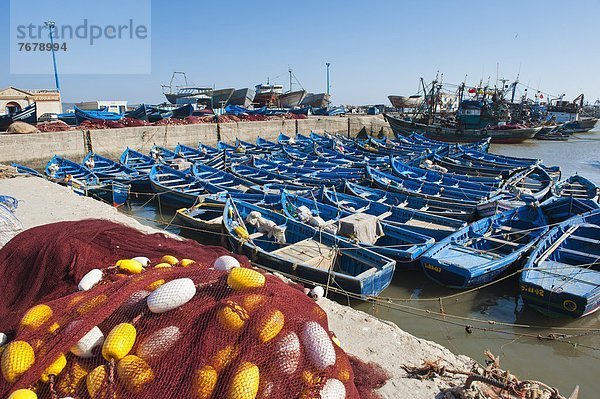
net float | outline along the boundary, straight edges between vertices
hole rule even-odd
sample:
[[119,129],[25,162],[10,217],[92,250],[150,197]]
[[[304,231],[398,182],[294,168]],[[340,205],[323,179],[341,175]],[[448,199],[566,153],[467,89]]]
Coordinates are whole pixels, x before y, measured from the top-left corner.
[[115,266],[121,270],[128,273],[133,274],[138,274],[142,272],[143,270],[143,264],[135,260],[129,259],[123,259],[118,261],[117,261]]
[[146,287],[148,291],[153,291],[155,290],[164,284],[165,284],[165,280],[164,279],[160,279],[153,282]]
[[260,377],[259,369],[255,364],[248,362],[242,362],[231,379],[231,384],[229,387],[227,394],[227,399],[255,399],[258,392]]
[[74,355],[83,358],[89,358],[94,356],[93,350],[104,343],[104,336],[101,330],[96,326],[95,326],[78,341],[70,350]]
[[164,284],[158,288],[147,297],[147,303],[148,307],[152,313],[163,313],[178,308],[191,300],[196,293],[196,288],[193,281],[187,277],[170,281]]
[[111,330],[103,344],[102,349],[102,356],[108,361],[115,360],[119,360],[128,355],[131,350],[132,349],[136,339],[136,329],[131,323],[120,323]]
[[25,314],[21,320],[20,325],[20,329],[34,329],[38,328],[45,323],[52,317],[53,313],[52,309],[47,305],[41,304],[33,307],[28,310]]
[[346,399],[346,390],[344,384],[340,381],[336,379],[328,379],[325,383],[323,387],[320,392],[320,398],[325,399]]
[[100,365],[93,370],[87,375],[86,380],[86,386],[88,393],[92,399],[95,399],[99,393],[105,382],[107,375],[106,365]]
[[146,385],[154,380],[154,373],[148,364],[140,357],[133,355],[127,355],[120,360],[117,365],[117,374],[120,380],[125,386],[128,391],[134,393],[139,393],[144,387]]
[[276,348],[277,358],[280,360],[279,365],[279,369],[284,373],[289,375],[295,373],[299,364],[301,355],[300,342],[298,337],[294,332],[290,332],[275,344]]
[[63,370],[67,364],[67,360],[64,354],[60,354],[58,358],[45,369],[41,376],[41,381],[45,383],[49,382],[52,376],[58,376]]
[[218,374],[214,367],[206,365],[196,371],[193,387],[195,393],[195,397],[199,399],[210,399],[216,386],[218,378]]
[[24,341],[14,341],[5,346],[3,351],[0,363],[2,374],[7,382],[12,383],[16,381],[20,376],[29,370],[35,361],[35,354],[31,345]]
[[178,265],[184,267],[189,267],[189,266],[197,263],[197,262],[191,259],[181,259],[183,260],[179,261]]
[[313,366],[319,370],[323,370],[330,366],[334,365],[336,361],[336,353],[332,342],[329,336],[322,326],[312,320],[304,324],[301,334],[302,343],[306,351],[307,355]]
[[83,366],[77,359],[70,362],[67,370],[62,374],[57,383],[57,388],[60,393],[64,395],[75,395],[77,391],[85,381],[88,374],[88,369]]
[[263,315],[259,321],[258,326],[258,337],[263,344],[268,342],[277,336],[284,326],[285,318],[282,312],[278,310],[272,310],[267,313]]
[[92,269],[87,273],[83,276],[78,285],[78,291],[86,291],[92,288],[102,280],[103,276],[103,272],[99,269]]
[[265,295],[257,294],[248,294],[243,297],[241,301],[241,305],[248,313],[252,313],[261,307],[265,303],[266,299]]
[[316,301],[323,297],[325,293],[323,287],[319,286],[315,286],[310,292],[310,296]]
[[176,257],[169,255],[165,255],[161,258],[161,262],[167,263],[173,266],[177,265],[179,262],[179,261]]
[[149,258],[141,256],[139,257],[135,257],[130,260],[136,261],[140,263],[145,267],[147,267],[149,266],[151,262]]
[[37,397],[36,393],[28,389],[18,389],[10,394],[7,399],[37,399]]
[[136,350],[136,355],[147,361],[161,356],[169,350],[180,338],[182,334],[177,326],[168,326],[154,332],[140,342]]
[[170,268],[173,266],[170,264],[165,262],[161,262],[154,266],[154,268],[159,268],[157,269],[166,268]]
[[237,290],[241,290],[255,288],[260,288],[264,286],[266,279],[264,275],[257,271],[248,268],[237,267],[230,270],[227,279],[227,283],[232,289]]
[[247,239],[249,238],[249,234],[245,227],[240,225],[234,228],[234,231],[239,238],[242,239]]
[[225,306],[220,309],[217,314],[217,319],[222,326],[227,329],[233,331],[240,331],[244,326],[249,317],[248,313],[243,307],[236,303],[232,301],[228,301]]
[[214,355],[212,360],[212,364],[217,372],[221,371],[228,366],[231,361],[238,356],[239,352],[237,346],[232,345],[228,345],[220,350]]
[[228,271],[233,268],[237,267],[241,267],[239,262],[235,257],[227,255],[224,255],[219,257],[215,260],[213,265],[214,269],[222,271]]

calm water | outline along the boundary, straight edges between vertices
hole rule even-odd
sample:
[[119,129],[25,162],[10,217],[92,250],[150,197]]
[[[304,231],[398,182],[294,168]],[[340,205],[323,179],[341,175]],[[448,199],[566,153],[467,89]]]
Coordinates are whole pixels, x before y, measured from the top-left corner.
[[[580,320],[549,319],[524,306],[518,295],[518,279],[509,279],[480,290],[442,301],[447,321],[457,324],[442,322],[438,316],[440,307],[439,301],[422,301],[428,298],[437,298],[455,294],[460,291],[446,289],[430,281],[418,272],[397,273],[392,284],[382,295],[393,300],[379,304],[354,301],[350,304],[356,308],[394,322],[403,329],[417,336],[440,343],[456,353],[465,354],[483,363],[485,349],[501,357],[501,366],[523,379],[538,379],[557,387],[567,397],[576,383],[581,386],[580,398],[594,398],[599,396],[600,382],[598,375],[600,363],[600,334],[586,332],[585,329],[600,329],[600,311]],[[493,145],[490,152],[508,155],[543,159],[546,165],[560,165],[564,177],[578,172],[600,185],[600,131],[595,133],[579,134],[568,142],[553,142],[533,141],[517,145]],[[133,204],[123,212],[130,213],[143,223],[162,228],[173,219],[174,210],[163,209],[161,213],[153,202],[145,205]],[[206,243],[216,244],[208,239],[172,225],[167,230]],[[540,341],[537,336],[546,336],[550,333],[561,333],[574,336],[564,338],[574,344],[555,341]],[[522,328],[487,323],[488,319],[505,323],[524,324],[538,327]],[[473,329],[471,334],[466,332],[465,325],[503,331],[498,332]],[[580,330],[550,330],[551,326],[584,329]],[[455,319],[452,315],[484,321]]]

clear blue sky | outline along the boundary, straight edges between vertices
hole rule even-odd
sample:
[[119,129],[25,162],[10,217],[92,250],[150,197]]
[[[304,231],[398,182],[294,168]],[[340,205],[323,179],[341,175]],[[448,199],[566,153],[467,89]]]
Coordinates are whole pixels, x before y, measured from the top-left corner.
[[[266,80],[287,84],[287,68],[290,64],[300,81],[308,91],[325,91],[325,62],[331,62],[332,92],[335,104],[387,103],[387,94],[411,94],[416,91],[419,77],[431,80],[439,69],[446,82],[460,83],[468,74],[467,82],[475,83],[482,79],[495,81],[498,62],[501,77],[514,79],[520,67],[520,81],[554,94],[565,93],[569,99],[583,91],[591,102],[600,96],[600,45],[600,0],[587,0],[574,2],[513,0],[497,1],[403,1],[399,0],[359,1],[207,1],[173,0],[169,1],[152,1],[152,36],[151,75],[61,75],[63,102],[101,99],[126,99],[133,103],[163,101],[160,84],[168,83],[173,70],[184,71],[197,84],[213,84],[219,87],[249,87]],[[48,75],[11,75],[9,67],[9,0],[0,0],[0,46],[4,54],[0,58],[0,87],[50,88],[54,85],[51,62],[48,57]],[[61,0],[54,0],[57,13],[69,16],[69,7],[61,8]],[[103,2],[91,2],[90,13]]]

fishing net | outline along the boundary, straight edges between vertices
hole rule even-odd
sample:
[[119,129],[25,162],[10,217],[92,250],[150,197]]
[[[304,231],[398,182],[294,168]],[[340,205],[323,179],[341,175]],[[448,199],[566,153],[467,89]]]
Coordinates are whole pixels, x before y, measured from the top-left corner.
[[[223,248],[204,246],[192,241],[177,240],[161,234],[145,234],[122,225],[100,220],[85,220],[77,222],[61,222],[30,229],[13,238],[0,252],[0,330],[8,335],[8,343],[1,348],[0,398],[14,393],[13,398],[226,398],[230,399],[263,398],[320,398],[335,399],[359,397],[350,360],[329,331],[326,313],[296,285],[291,285],[274,276],[249,267],[246,258],[232,259]],[[372,390],[363,382],[360,392],[371,398]],[[243,267],[227,268],[238,261]]]

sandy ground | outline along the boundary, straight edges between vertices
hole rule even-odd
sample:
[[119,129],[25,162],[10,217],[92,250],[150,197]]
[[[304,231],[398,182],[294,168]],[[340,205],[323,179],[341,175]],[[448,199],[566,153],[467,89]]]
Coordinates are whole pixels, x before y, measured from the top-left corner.
[[[441,398],[440,389],[454,385],[460,384],[462,380],[448,377],[424,381],[408,378],[401,365],[419,366],[425,360],[443,359],[445,363],[453,368],[468,370],[473,363],[468,357],[455,355],[441,345],[412,336],[391,323],[385,322],[365,313],[326,299],[322,299],[318,302],[328,314],[331,329],[337,335],[346,351],[364,360],[378,363],[388,371],[391,377],[379,392],[383,398]],[[93,199],[78,196],[65,187],[34,177],[19,177],[15,178],[0,179],[0,194],[10,195],[20,200],[16,214],[26,228],[58,221],[83,219],[92,217],[110,219],[147,232],[156,232],[157,230],[120,213],[114,208]]]

